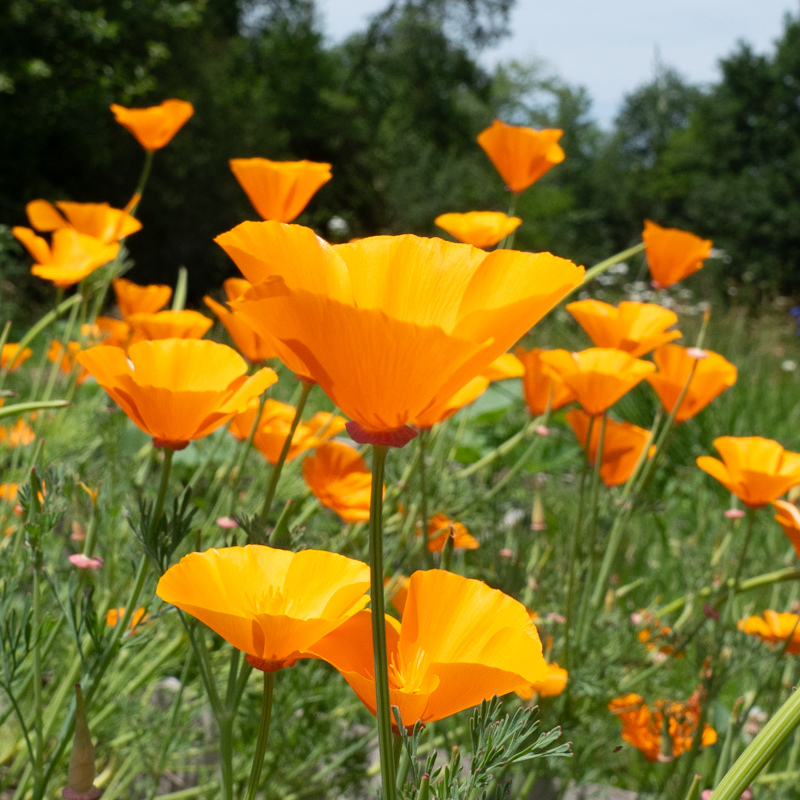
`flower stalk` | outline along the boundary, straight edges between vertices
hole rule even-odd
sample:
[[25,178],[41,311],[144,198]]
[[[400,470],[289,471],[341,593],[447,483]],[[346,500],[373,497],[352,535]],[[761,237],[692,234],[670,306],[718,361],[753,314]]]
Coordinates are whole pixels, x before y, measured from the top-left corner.
[[274,672],[263,672],[263,695],[261,717],[257,742],[249,780],[245,800],[254,800],[259,786],[269,733],[272,707],[274,683]]

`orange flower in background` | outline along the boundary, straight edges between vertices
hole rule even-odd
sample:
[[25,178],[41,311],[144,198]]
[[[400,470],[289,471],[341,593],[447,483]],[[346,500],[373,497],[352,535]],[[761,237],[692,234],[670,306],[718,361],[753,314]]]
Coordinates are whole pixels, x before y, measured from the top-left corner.
[[[75,341],[71,341],[67,343],[66,353],[62,346],[61,342],[54,340],[49,347],[47,355],[48,360],[53,363],[59,363],[59,369],[64,375],[69,375],[73,372],[78,354],[82,351],[82,346],[80,342]],[[77,369],[76,385],[80,385],[86,381],[89,377],[89,372],[85,369]]]
[[560,129],[546,129],[539,131],[526,127],[509,125],[495,119],[492,125],[476,137],[479,144],[486,153],[511,191],[519,193],[528,188],[554,166],[563,161],[566,155],[558,143],[564,132]]
[[713,242],[703,239],[689,232],[670,228],[664,228],[646,219],[642,236],[645,244],[647,260],[652,279],[661,287],[668,287],[697,271],[703,266],[703,262],[709,257]]
[[[106,614],[106,625],[109,627],[115,627],[124,616],[126,611],[125,607],[110,608]],[[139,607],[132,614],[128,628],[133,632],[140,623],[144,624],[148,621],[149,617],[144,607]]]
[[124,320],[136,313],[153,314],[159,311],[170,301],[172,294],[172,288],[165,285],[153,285],[141,286],[123,278],[117,278],[112,284],[121,315]]
[[129,214],[127,209],[114,209],[107,203],[84,203],[57,201],[54,205],[45,200],[36,200],[27,204],[26,210],[29,221],[36,230],[48,232],[68,228],[95,238],[107,244],[121,240],[143,228],[141,222]]
[[415,435],[408,425],[436,404],[444,402],[476,377],[584,278],[583,269],[551,255],[499,250],[488,254],[469,246],[407,235],[374,237],[331,247],[306,228],[270,222],[246,222],[215,239],[234,260],[254,287],[230,306],[242,312],[258,333],[274,336],[304,366],[301,372],[316,381],[351,421],[347,430],[357,441],[401,446]]
[[534,694],[538,694],[541,698],[548,697],[557,696],[561,694],[565,688],[568,680],[568,671],[554,662],[547,664],[547,675],[544,680],[516,690],[516,694],[523,700],[527,702],[533,698]]
[[677,315],[673,312],[656,304],[623,301],[616,307],[600,301],[589,299],[568,304],[566,308],[575,318],[596,346],[602,348],[612,348],[624,351],[635,357],[642,356],[659,346],[680,337],[681,333],[676,330],[669,331],[666,329],[678,322]]
[[759,437],[735,437],[725,436],[714,439],[714,446],[722,457],[722,461],[708,456],[700,456],[696,461],[698,467],[713,477],[750,507],[757,508],[765,505],[781,496],[790,488],[800,483],[800,454],[787,451],[776,441]]
[[[650,432],[644,429],[627,422],[617,422],[607,417],[600,477],[607,486],[616,486],[626,482],[632,473],[642,453],[650,438]],[[572,428],[581,447],[585,450],[591,417],[585,411],[574,409],[566,413],[565,418]],[[593,426],[588,458],[589,463],[593,465],[596,460],[601,427],[601,418],[595,418]],[[652,457],[656,449],[654,444],[648,448],[648,458]]]
[[263,219],[286,223],[291,222],[302,212],[314,194],[332,178],[330,164],[307,161],[289,162],[277,162],[262,158],[251,158],[247,159],[231,159],[229,163],[232,171],[258,213]]
[[676,345],[666,345],[657,349],[653,354],[653,358],[659,371],[645,378],[655,391],[666,411],[671,413],[696,363],[695,371],[681,406],[675,417],[675,422],[682,422],[693,417],[703,409],[714,399],[736,382],[737,376],[737,368],[720,355],[711,351],[704,351],[705,357],[698,360],[689,355],[689,349]]
[[482,376],[491,382],[495,381],[522,377],[525,373],[525,367],[519,357],[513,353],[504,353],[496,358],[482,373]]
[[347,523],[366,521],[369,517],[372,476],[363,459],[353,447],[337,442],[326,442],[317,446],[315,454],[306,458],[303,463],[303,477],[312,492],[322,505],[334,511]]
[[[480,545],[479,541],[472,536],[463,524],[452,520],[444,514],[438,512],[428,520],[427,529],[427,549],[431,552],[442,552],[446,542],[451,533],[454,537],[453,549],[477,549]],[[416,535],[420,535],[419,529]]]
[[168,144],[179,130],[193,115],[194,109],[191,103],[175,99],[169,99],[156,106],[139,109],[129,109],[116,104],[110,106],[116,121],[128,130],[145,150],[154,151],[162,148]]
[[0,485],[0,501],[3,501],[7,503],[11,503],[16,499],[18,491],[18,483],[4,483]]
[[407,601],[410,582],[410,578],[400,574],[385,579],[386,594],[386,598],[400,615],[401,618]]
[[540,355],[541,361],[553,370],[570,390],[586,412],[594,416],[601,415],[656,368],[652,363],[637,359],[618,349],[592,348],[578,353],[571,353],[565,350],[543,351]]
[[95,323],[98,334],[98,343],[102,343],[110,346],[125,347],[130,339],[131,333],[131,328],[126,322],[110,317],[97,317]]
[[321,639],[362,609],[369,601],[369,568],[366,564],[329,552],[308,549],[297,553],[257,545],[189,553],[164,574],[155,591],[161,599],[178,607],[200,620],[239,650],[247,653],[247,660],[261,671],[274,671],[292,665]]
[[539,416],[544,414],[552,391],[552,411],[557,410],[576,399],[574,392],[565,384],[558,373],[541,360],[541,355],[547,351],[540,348],[534,348],[528,351],[521,347],[517,347],[515,353],[524,367],[523,386],[523,392],[527,409],[532,416]]
[[466,213],[449,213],[438,216],[434,223],[459,241],[482,249],[486,249],[496,244],[518,228],[522,221],[520,217],[511,217],[501,212],[470,212]]
[[[416,721],[429,722],[444,718],[497,695],[502,695],[546,678],[547,668],[536,628],[523,604],[479,581],[441,570],[415,572],[411,577],[402,623],[386,615],[386,626],[390,703],[399,707],[403,726],[413,726]],[[329,662],[341,673],[373,716],[376,708],[371,624],[371,611],[363,610],[312,647],[312,654]]]
[[774,518],[781,526],[785,534],[792,544],[799,559],[800,559],[800,510],[793,504],[787,501],[781,500],[776,500],[771,503],[778,512]]
[[11,427],[0,426],[0,444],[5,443],[10,447],[26,446],[35,440],[35,435],[24,419],[20,418]]
[[13,372],[21,366],[23,362],[29,358],[32,354],[32,350],[27,347],[20,350],[19,344],[13,343],[3,345],[0,349],[0,368]]
[[785,652],[792,654],[800,654],[800,619],[796,613],[780,613],[768,609],[763,612],[763,617],[753,616],[738,621],[737,625],[738,629],[749,635],[759,637],[763,642],[783,644],[790,640]]
[[245,410],[252,399],[260,395],[278,379],[273,370],[264,368],[248,378],[246,362],[231,348],[211,341],[169,339],[151,342],[141,342],[131,345],[127,354],[120,348],[105,346],[94,347],[79,354],[78,360],[138,427],[153,438],[155,447],[168,446],[175,450],[182,449],[192,440],[204,437],[236,415]]
[[31,269],[31,273],[43,279],[52,281],[57,287],[67,287],[77,283],[97,269],[115,258],[119,250],[119,243],[106,243],[93,237],[79,233],[71,228],[62,228],[53,232],[51,244],[26,227],[14,227],[11,232],[28,250],[35,262]]
[[137,313],[126,318],[133,332],[133,341],[173,339],[201,339],[213,325],[213,320],[198,312],[190,310],[173,311],[169,310],[155,313]]

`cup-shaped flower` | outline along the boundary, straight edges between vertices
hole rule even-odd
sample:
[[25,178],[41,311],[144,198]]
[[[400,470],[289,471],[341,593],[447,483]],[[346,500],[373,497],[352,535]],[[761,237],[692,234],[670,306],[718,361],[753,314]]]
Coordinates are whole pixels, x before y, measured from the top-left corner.
[[278,380],[274,370],[263,368],[248,378],[246,362],[231,348],[210,341],[187,339],[167,339],[150,342],[141,342],[131,345],[127,354],[120,348],[105,346],[92,348],[79,354],[78,360],[140,429],[152,436],[156,447],[168,446],[175,450],[185,448],[190,441],[204,437],[236,415],[247,408],[249,402]]
[[161,310],[169,301],[172,295],[172,288],[166,285],[151,285],[141,286],[123,278],[117,278],[112,284],[120,312],[123,318],[127,320],[131,316],[138,313],[153,314]]
[[[498,694],[502,695],[546,678],[547,670],[538,633],[525,608],[521,603],[479,581],[441,570],[417,571],[411,577],[401,624],[387,615],[386,626],[390,703],[399,707],[403,726],[442,719]],[[370,610],[365,609],[312,648],[313,654],[331,663],[344,677],[370,712],[374,715],[376,707]]]
[[603,413],[655,369],[652,363],[637,359],[621,350],[603,348],[593,348],[577,353],[571,353],[565,350],[542,351],[540,360],[558,374],[561,379],[572,392],[579,403],[588,414],[595,416]]
[[300,658],[306,657],[319,640],[329,634],[368,604],[369,567],[364,563],[325,551],[305,550],[297,553],[256,545],[190,553],[161,577],[156,590],[157,596],[200,620],[239,650],[247,654],[247,660],[257,669],[270,672],[292,665]]
[[375,237],[331,247],[306,228],[271,222],[246,222],[216,239],[254,286],[231,307],[242,312],[259,333],[271,333],[287,349],[351,421],[347,429],[359,442],[402,444],[414,435],[407,427],[427,409],[446,400],[476,377],[583,279],[583,269],[547,253],[536,255],[504,250],[486,253],[467,245],[409,236]]
[[763,617],[753,616],[737,621],[738,629],[749,635],[759,637],[763,642],[783,645],[787,643],[786,652],[790,654],[800,654],[800,617],[794,613],[782,613],[767,609],[763,613]]
[[[471,535],[464,524],[451,519],[442,513],[437,513],[428,520],[427,529],[427,549],[431,552],[442,552],[449,536],[454,538],[453,545],[454,549],[477,549],[480,545],[479,541]],[[421,534],[418,529],[417,535]]]
[[[626,482],[632,473],[642,453],[650,438],[650,431],[626,422],[617,422],[607,417],[600,476],[606,486],[616,486]],[[574,409],[566,413],[565,418],[572,428],[582,448],[586,449],[586,443],[591,419],[590,415],[579,409]],[[595,418],[589,447],[588,460],[593,465],[596,461],[601,429],[601,418]],[[648,459],[655,453],[655,444],[648,447]]]
[[519,227],[522,222],[521,218],[514,216],[509,216],[501,212],[468,212],[466,213],[448,213],[438,216],[435,220],[435,224],[461,242],[483,249],[491,247],[499,242]]
[[653,357],[659,372],[648,375],[646,379],[655,391],[666,411],[671,414],[694,366],[694,374],[683,401],[675,417],[675,422],[683,422],[693,417],[703,409],[714,399],[736,382],[737,376],[737,368],[720,355],[708,350],[703,351],[705,357],[698,360],[692,357],[690,348],[685,348],[678,345],[666,345],[655,350]]
[[320,187],[329,181],[332,177],[330,164],[307,161],[289,162],[279,162],[261,158],[248,158],[246,159],[231,159],[229,163],[232,171],[257,212],[265,220],[272,220],[285,223],[291,222],[302,212],[310,200]]
[[557,664],[553,662],[547,664],[547,675],[543,680],[538,682],[516,690],[516,694],[524,701],[530,701],[536,693],[543,698],[557,696],[561,694],[565,688],[568,680],[568,671]]
[[652,279],[661,287],[668,287],[699,270],[710,254],[713,242],[703,239],[689,232],[671,228],[664,228],[646,219],[642,237],[645,244],[647,261]]
[[576,399],[574,392],[565,384],[558,373],[541,360],[541,354],[547,351],[540,348],[534,348],[527,350],[521,347],[517,347],[515,353],[524,367],[523,384],[523,393],[527,409],[532,416],[540,416],[545,412],[552,395],[551,410],[556,411]]
[[774,519],[778,522],[794,548],[799,560],[800,558],[800,510],[792,503],[782,500],[775,500],[772,504],[777,512]]
[[787,451],[776,441],[759,437],[735,437],[725,436],[714,439],[714,446],[722,457],[722,461],[709,456],[700,456],[696,461],[698,467],[713,477],[750,507],[755,508],[761,507],[780,497],[790,488],[800,483],[800,454]]
[[677,315],[672,311],[656,304],[623,301],[616,307],[600,301],[589,299],[568,304],[566,308],[575,318],[597,347],[618,349],[626,352],[635,357],[643,356],[655,348],[682,336],[678,330],[666,330],[678,322]]
[[162,148],[168,144],[179,130],[193,115],[194,109],[191,103],[176,99],[167,99],[157,106],[138,109],[129,109],[116,104],[110,106],[116,121],[128,130],[145,150],[154,151]]
[[178,311],[169,310],[152,313],[134,313],[126,319],[133,331],[133,341],[173,339],[201,339],[213,325],[213,320],[197,311],[183,309]]
[[546,129],[538,131],[527,127],[508,125],[499,120],[494,120],[493,124],[479,134],[477,141],[486,153],[511,191],[519,193],[528,188],[554,166],[562,162],[566,156],[558,143],[564,131],[557,129]]
[[58,201],[54,205],[42,199],[29,202],[26,207],[27,216],[34,229],[47,232],[67,228],[73,229],[79,233],[88,235],[108,244],[125,238],[141,229],[143,224],[124,209],[113,208],[107,203],[85,203]]
[[92,272],[115,258],[119,250],[119,243],[107,243],[88,235],[79,233],[71,228],[62,228],[53,232],[50,245],[45,239],[38,236],[30,229],[22,227],[14,227],[11,232],[28,250],[35,262],[31,269],[31,273],[43,279],[51,281],[58,287],[67,287],[79,282]]
[[6,368],[10,371],[14,371],[20,367],[24,361],[28,359],[32,354],[32,350],[27,347],[21,349],[18,343],[9,343],[3,345],[0,349],[0,368],[4,369]]

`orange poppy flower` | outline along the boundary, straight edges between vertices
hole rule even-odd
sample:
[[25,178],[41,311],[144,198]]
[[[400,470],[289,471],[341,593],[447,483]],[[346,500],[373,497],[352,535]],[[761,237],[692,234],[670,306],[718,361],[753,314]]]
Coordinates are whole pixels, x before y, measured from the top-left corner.
[[308,456],[303,462],[303,477],[312,492],[322,505],[334,511],[347,523],[366,521],[369,517],[372,476],[363,459],[354,448],[346,444],[335,442],[326,442],[317,446],[314,456]]
[[0,368],[4,368],[8,367],[8,370],[13,372],[21,366],[23,362],[29,358],[32,354],[32,350],[27,347],[20,350],[19,344],[13,343],[3,344],[0,350]]
[[522,222],[521,218],[515,216],[511,217],[501,212],[470,212],[466,213],[449,213],[438,216],[434,223],[459,241],[482,249],[486,249],[498,243],[512,232],[517,229]]
[[19,418],[11,427],[0,426],[0,443],[7,443],[9,447],[26,446],[35,440],[35,434],[24,419]]
[[604,348],[612,348],[624,351],[635,357],[642,356],[659,346],[680,337],[681,333],[676,330],[669,331],[666,329],[678,322],[677,316],[674,312],[655,304],[622,301],[617,308],[601,301],[589,299],[568,304],[566,308],[575,318],[597,347]]
[[547,253],[536,255],[504,250],[486,253],[466,245],[410,236],[376,237],[331,247],[306,228],[270,222],[246,222],[216,239],[242,270],[254,287],[230,306],[241,311],[259,333],[271,333],[303,364],[304,374],[311,376],[351,421],[347,431],[360,442],[402,445],[415,435],[407,426],[431,407],[446,400],[480,374],[569,291],[583,280],[583,269]]
[[162,148],[168,144],[179,130],[193,115],[194,109],[191,103],[175,99],[169,99],[156,106],[139,109],[129,109],[116,104],[110,106],[116,121],[128,130],[145,150],[154,151]]
[[109,317],[97,317],[95,321],[95,327],[99,335],[97,337],[98,343],[102,343],[111,346],[126,347],[131,335],[131,327],[124,321]]
[[799,559],[800,559],[800,510],[793,504],[787,501],[781,500],[774,500],[772,504],[778,512],[774,519],[780,524],[785,534],[792,544]]
[[136,313],[153,314],[159,311],[170,301],[172,294],[172,288],[165,285],[153,285],[141,286],[123,278],[117,278],[112,284],[120,312],[124,320]]
[[586,412],[594,416],[602,414],[650,373],[655,371],[655,366],[651,363],[637,359],[619,349],[593,348],[577,353],[571,353],[565,350],[541,351],[540,360],[554,371],[574,394],[577,400]]
[[697,271],[703,266],[703,262],[709,257],[713,242],[709,240],[705,240],[689,232],[670,228],[664,228],[646,219],[642,237],[645,244],[648,264],[652,279],[661,287],[668,287]]
[[720,355],[711,351],[703,351],[706,356],[698,361],[689,354],[689,349],[676,345],[666,345],[655,350],[653,357],[659,371],[645,378],[655,391],[666,411],[671,413],[688,379],[695,362],[696,366],[692,379],[680,408],[675,417],[675,422],[682,422],[695,416],[714,399],[736,382],[737,376],[737,368]]
[[523,392],[527,409],[532,416],[539,416],[544,414],[552,391],[552,403],[551,410],[556,411],[576,399],[574,392],[565,384],[558,373],[541,360],[541,355],[547,351],[540,348],[534,348],[528,351],[521,347],[517,347],[515,353],[524,367],[523,384]]
[[523,700],[527,702],[533,698],[534,694],[538,694],[541,698],[548,697],[557,696],[561,694],[566,686],[568,679],[568,671],[554,662],[547,664],[547,674],[544,680],[524,687],[516,690],[516,694]]
[[161,599],[178,607],[200,620],[239,650],[247,653],[247,660],[261,671],[274,671],[291,666],[321,639],[361,610],[368,602],[369,566],[335,553],[308,549],[297,553],[256,545],[249,545],[187,554],[163,575],[155,591]]
[[[261,336],[247,323],[240,313],[233,312],[207,295],[203,301],[214,313],[226,329],[240,352],[249,360],[255,363],[276,357],[278,354],[272,341]],[[229,301],[236,299],[244,294],[251,286],[245,279],[230,278],[223,283]]]
[[408,592],[410,584],[410,578],[400,574],[385,579],[386,597],[398,613],[402,616],[408,596]]
[[169,339],[132,344],[127,354],[120,348],[105,346],[94,347],[79,354],[78,360],[138,427],[153,438],[155,447],[168,446],[175,450],[182,449],[192,440],[204,437],[247,408],[249,402],[278,380],[274,370],[264,368],[247,378],[247,363],[230,347],[210,341]]
[[[617,422],[607,417],[600,477],[607,486],[616,486],[626,482],[632,473],[650,437],[651,432],[627,422]],[[565,418],[572,428],[581,446],[585,449],[591,417],[582,410],[574,409],[566,413]],[[595,418],[589,449],[589,463],[593,465],[596,459],[601,427],[601,418]],[[648,459],[655,453],[655,445],[651,445],[648,450]]]
[[213,325],[213,320],[196,311],[188,310],[173,311],[168,310],[154,313],[137,313],[130,316],[127,320],[133,330],[133,341],[173,339],[201,339]]
[[52,281],[57,287],[67,287],[79,282],[92,272],[115,258],[119,250],[119,243],[106,243],[93,237],[79,233],[71,228],[62,228],[53,232],[51,245],[28,228],[14,227],[11,232],[28,250],[35,262],[31,269],[31,273],[46,280]]
[[722,461],[708,456],[700,456],[696,461],[698,467],[720,482],[747,505],[753,508],[761,507],[783,495],[788,489],[800,483],[800,455],[787,451],[776,441],[759,437],[735,437],[725,436],[714,439],[714,446],[722,457]]
[[494,120],[493,125],[483,131],[476,137],[479,144],[486,153],[509,188],[516,193],[524,191],[553,167],[564,160],[565,154],[558,142],[563,134],[561,129],[547,129],[539,131],[526,127],[508,125],[499,120]]
[[[547,671],[537,630],[521,603],[479,581],[441,570],[415,572],[411,577],[402,623],[386,615],[386,626],[390,703],[399,707],[403,725],[434,721],[471,707],[496,694],[501,695],[546,678]],[[312,654],[329,662],[341,673],[370,712],[376,714],[371,612],[364,609],[311,648]]]
[[749,635],[759,637],[763,642],[784,644],[790,639],[786,652],[790,654],[800,654],[800,625],[798,615],[793,613],[780,613],[768,609],[763,612],[763,617],[753,616],[738,621],[737,625],[738,629]]
[[5,483],[0,485],[0,500],[8,503],[12,503],[16,499],[18,491],[18,484],[14,483]]
[[[125,616],[126,607],[109,608],[106,614],[106,623],[107,627],[116,627],[119,621]],[[140,623],[144,624],[150,618],[144,607],[140,607],[135,610],[131,616],[130,622],[128,628],[133,632]]]
[[[59,362],[59,369],[63,374],[67,375],[71,374],[75,365],[77,356],[82,350],[81,342],[71,341],[67,343],[66,353],[64,352],[60,341],[53,340],[48,350],[47,357],[50,362],[55,363]],[[89,377],[89,372],[85,369],[80,368],[77,372],[76,384],[80,385],[86,381]]]
[[47,201],[39,199],[26,204],[26,212],[33,229],[47,232],[67,228],[73,229],[79,233],[88,235],[108,244],[125,238],[141,229],[142,223],[123,209],[112,208],[108,203],[84,203],[57,201],[54,205]]
[[304,209],[317,190],[331,179],[331,165],[304,160],[296,162],[277,162],[262,158],[251,158],[247,159],[231,159],[229,163],[232,171],[258,213],[264,219],[287,223],[295,219]]
[[495,381],[522,377],[525,373],[525,367],[519,357],[513,353],[504,353],[496,358],[482,373],[482,376],[491,382]]
[[[446,542],[452,531],[454,535],[454,549],[477,549],[480,545],[479,541],[473,537],[462,523],[452,520],[444,514],[438,512],[428,520],[427,529],[427,549],[431,552],[442,552]],[[416,535],[420,535],[419,529]]]

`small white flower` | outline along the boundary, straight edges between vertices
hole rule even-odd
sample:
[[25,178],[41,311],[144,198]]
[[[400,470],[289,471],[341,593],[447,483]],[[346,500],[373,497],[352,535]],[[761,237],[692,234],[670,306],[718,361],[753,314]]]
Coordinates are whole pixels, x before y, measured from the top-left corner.
[[781,369],[786,372],[792,372],[796,370],[797,366],[796,362],[791,359],[785,359],[781,364]]

